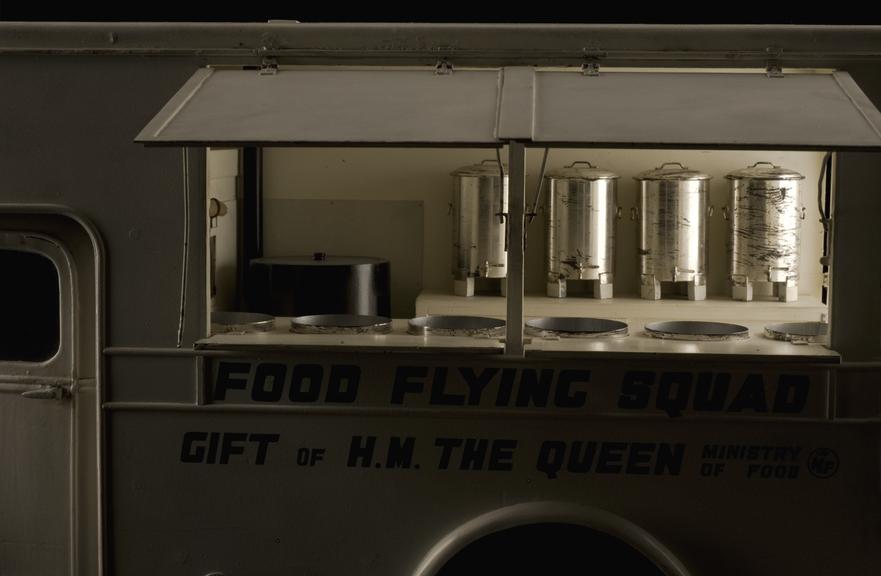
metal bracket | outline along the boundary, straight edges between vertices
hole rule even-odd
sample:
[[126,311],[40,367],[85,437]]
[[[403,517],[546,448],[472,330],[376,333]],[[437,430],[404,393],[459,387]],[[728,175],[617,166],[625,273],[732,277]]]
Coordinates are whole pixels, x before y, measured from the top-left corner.
[[769,47],[766,50],[768,57],[766,61],[766,76],[769,78],[783,78],[784,74],[782,70],[782,66],[780,62],[780,58],[782,50],[778,48]]
[[273,75],[277,74],[278,70],[278,64],[276,59],[272,57],[264,57],[261,62],[259,71],[259,75],[263,76],[268,75]]
[[442,58],[437,61],[435,65],[435,75],[449,75],[453,74],[454,69],[452,63],[446,59]]
[[586,61],[582,66],[582,74],[586,76],[599,76],[599,63],[596,61]]
[[584,49],[584,61],[582,65],[582,74],[586,76],[599,76],[600,72],[600,60],[605,54],[599,50],[593,49]]

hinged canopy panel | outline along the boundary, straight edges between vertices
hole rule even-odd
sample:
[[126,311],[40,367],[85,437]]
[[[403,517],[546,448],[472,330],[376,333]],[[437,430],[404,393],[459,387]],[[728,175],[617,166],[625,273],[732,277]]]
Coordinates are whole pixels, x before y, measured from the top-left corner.
[[284,143],[345,144],[494,144],[501,70],[496,69],[455,71],[449,74],[435,74],[433,70],[281,69],[274,74],[261,74],[255,70],[206,69],[199,69],[137,137],[136,141],[151,144],[280,144]]
[[644,146],[717,147],[819,148],[881,147],[881,115],[847,73],[811,74],[790,74],[776,79],[759,73],[601,72],[597,77],[569,72],[540,71],[536,73],[533,132],[532,141],[547,143],[579,143]]
[[442,75],[428,69],[281,69],[268,74],[253,70],[200,68],[136,138],[147,144],[262,145],[284,144],[447,145],[498,145],[510,140],[563,145],[674,147],[752,147],[778,149],[881,148],[881,114],[847,73],[794,73],[772,78],[762,73],[631,71],[600,70],[599,75],[584,75],[580,71],[538,70],[526,66],[501,69],[455,70]]

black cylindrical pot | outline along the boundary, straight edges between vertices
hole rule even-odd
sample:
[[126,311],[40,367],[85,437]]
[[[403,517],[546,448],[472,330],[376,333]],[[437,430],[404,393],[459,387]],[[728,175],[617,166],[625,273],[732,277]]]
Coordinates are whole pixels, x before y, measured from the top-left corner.
[[388,260],[368,257],[330,256],[316,254],[312,256],[299,256],[255,259],[250,262],[250,269],[248,302],[250,311],[282,316],[299,316],[323,314],[344,314],[369,315],[390,317],[390,266]]

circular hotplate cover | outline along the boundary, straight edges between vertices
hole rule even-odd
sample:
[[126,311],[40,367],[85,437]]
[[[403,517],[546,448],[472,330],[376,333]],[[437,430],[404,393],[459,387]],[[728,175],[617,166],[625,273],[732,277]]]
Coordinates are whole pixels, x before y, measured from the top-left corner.
[[275,320],[274,316],[264,314],[226,311],[211,312],[211,334],[228,333],[234,332],[239,333],[267,332],[273,329]]
[[645,325],[645,330],[651,337],[666,339],[701,341],[719,341],[739,339],[745,339],[749,337],[748,328],[740,325],[718,322],[692,321],[663,321]]
[[816,341],[821,339],[828,334],[828,324],[820,322],[794,322],[792,323],[781,323],[765,326],[765,333],[766,337],[777,340],[789,341],[807,343]]
[[582,317],[545,317],[526,321],[526,330],[528,334],[546,337],[550,336],[574,338],[585,338],[609,336],[623,336],[628,334],[628,325],[623,322],[613,320]]
[[493,318],[473,316],[457,316],[438,315],[434,316],[422,316],[411,319],[408,323],[408,333],[418,335],[466,336],[473,337],[503,337],[505,332],[505,321]]
[[326,314],[324,315],[312,315],[296,317],[291,320],[291,331],[298,333],[323,334],[380,334],[390,332],[392,327],[391,318],[380,316],[340,314]]

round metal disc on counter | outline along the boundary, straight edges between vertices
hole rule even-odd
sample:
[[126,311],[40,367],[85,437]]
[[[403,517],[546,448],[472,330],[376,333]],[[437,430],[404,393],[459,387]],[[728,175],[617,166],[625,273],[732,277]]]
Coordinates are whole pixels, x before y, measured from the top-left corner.
[[729,173],[726,177],[730,182],[729,205],[725,207],[724,214],[729,223],[727,248],[729,261],[729,278],[733,299],[749,301],[754,297],[754,284],[765,285],[770,289],[770,294],[782,301],[796,301],[798,296],[800,230],[805,208],[800,206],[799,181],[805,177],[794,171],[766,162],[758,162],[749,167]]
[[474,316],[458,316],[437,315],[433,316],[422,316],[411,319],[408,323],[408,333],[418,335],[462,336],[475,337],[502,337],[505,333],[505,321],[493,318]]
[[795,322],[791,323],[783,323],[773,324],[765,326],[765,336],[772,339],[786,341],[790,341],[794,343],[809,343],[823,340],[828,334],[828,324],[821,322]]
[[392,328],[392,321],[388,317],[364,315],[336,314],[327,314],[323,315],[313,315],[296,317],[291,320],[291,331],[296,333],[319,334],[382,334],[390,332]]
[[530,320],[526,322],[526,334],[543,337],[580,338],[592,338],[608,336],[626,336],[628,332],[628,325],[623,322],[613,320],[581,317],[544,317]]
[[570,165],[548,172],[545,177],[544,185],[547,190],[546,210],[547,270],[547,294],[552,297],[561,298],[568,296],[568,284],[573,281],[590,282],[593,296],[597,298],[611,298],[613,294],[615,249],[615,235],[619,209],[617,202],[617,174],[598,168],[586,161],[577,161]]
[[275,319],[273,316],[264,314],[228,311],[211,312],[211,334],[234,333],[244,333],[267,332],[273,330]]
[[655,338],[681,340],[702,341],[718,341],[742,339],[747,339],[749,335],[748,328],[740,325],[718,322],[692,321],[663,321],[645,325],[645,330],[647,334]]
[[662,298],[662,283],[681,283],[686,290],[689,300],[704,300],[706,296],[707,249],[709,228],[706,220],[711,210],[708,201],[710,175],[690,169],[678,162],[668,162],[657,168],[640,173],[635,178],[639,183],[639,204],[632,214],[633,218],[639,220],[640,289],[642,298],[656,300]]
[[390,316],[390,266],[388,260],[371,257],[343,256],[333,256],[317,253],[310,256],[297,256],[255,259],[251,261],[247,291],[250,310],[280,316],[300,316],[318,314],[345,314]]

